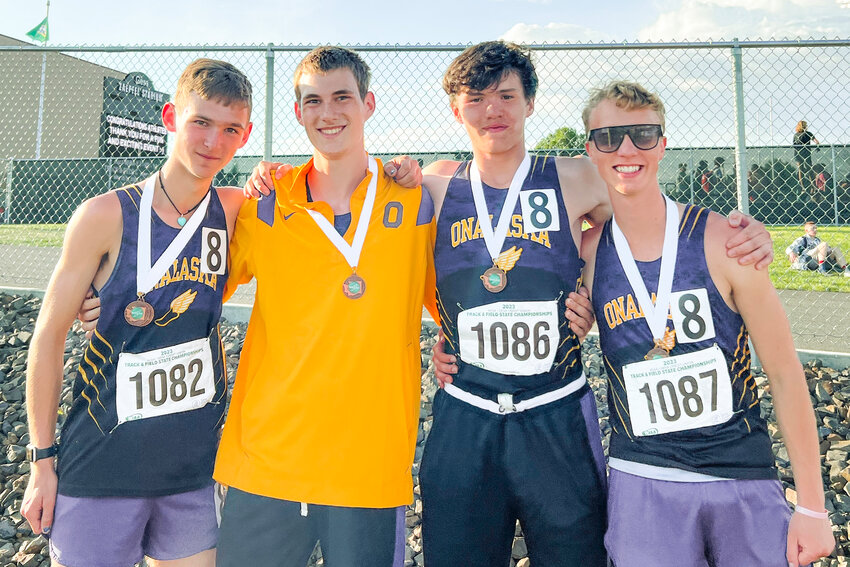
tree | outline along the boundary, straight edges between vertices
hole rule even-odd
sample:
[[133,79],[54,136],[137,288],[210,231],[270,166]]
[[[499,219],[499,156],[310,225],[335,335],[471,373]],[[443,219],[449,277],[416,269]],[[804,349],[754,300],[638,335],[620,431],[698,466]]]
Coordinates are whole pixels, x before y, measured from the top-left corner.
[[584,147],[585,138],[585,134],[580,134],[573,128],[565,126],[546,136],[533,148],[537,150],[546,149],[579,149]]

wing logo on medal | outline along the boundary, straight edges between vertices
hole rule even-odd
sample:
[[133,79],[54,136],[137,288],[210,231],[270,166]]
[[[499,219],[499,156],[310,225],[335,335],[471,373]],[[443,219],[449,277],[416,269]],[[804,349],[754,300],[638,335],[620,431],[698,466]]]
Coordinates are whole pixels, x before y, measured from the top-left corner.
[[675,330],[667,328],[662,338],[654,341],[654,346],[644,357],[645,360],[651,360],[669,357],[669,353],[675,345]]
[[492,293],[497,293],[502,291],[507,286],[507,272],[513,269],[522,254],[523,249],[512,246],[511,248],[504,251],[494,260],[494,266],[485,271],[480,277],[485,288]]
[[186,312],[194,301],[197,295],[197,291],[192,290],[188,290],[175,298],[171,303],[168,312],[156,320],[155,323],[157,326],[164,327],[178,318],[182,313]]

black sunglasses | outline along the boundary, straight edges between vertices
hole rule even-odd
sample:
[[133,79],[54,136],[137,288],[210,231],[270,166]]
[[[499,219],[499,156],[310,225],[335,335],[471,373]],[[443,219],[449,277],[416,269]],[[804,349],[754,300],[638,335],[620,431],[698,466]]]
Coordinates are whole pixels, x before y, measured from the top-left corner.
[[605,153],[613,153],[619,149],[626,135],[628,135],[633,145],[640,150],[649,150],[655,148],[663,134],[662,127],[657,124],[635,124],[637,125],[617,126],[594,129],[589,132],[588,141],[592,140],[599,151]]

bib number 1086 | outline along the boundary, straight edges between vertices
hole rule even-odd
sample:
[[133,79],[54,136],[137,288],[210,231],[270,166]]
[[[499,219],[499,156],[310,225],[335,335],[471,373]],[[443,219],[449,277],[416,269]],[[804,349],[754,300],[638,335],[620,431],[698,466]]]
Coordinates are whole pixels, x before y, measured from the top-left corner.
[[[188,396],[193,397],[203,396],[207,390],[199,385],[203,369],[203,363],[200,359],[194,358],[187,365],[181,364],[176,364],[167,371],[161,368],[157,368],[145,376],[143,372],[139,372],[129,377],[129,381],[135,386],[136,410],[143,410],[148,402],[151,407],[159,407],[169,401],[178,403]],[[145,381],[147,386],[147,401],[144,395],[144,389]]]
[[549,355],[551,347],[550,339],[546,332],[550,330],[549,324],[545,321],[539,321],[531,327],[526,322],[517,322],[509,326],[503,322],[494,322],[486,328],[482,321],[470,328],[475,332],[478,340],[478,359],[484,359],[487,354],[485,346],[489,345],[489,355],[496,360],[504,360],[511,356],[516,360],[521,361],[527,360],[532,356],[539,360],[546,359]]
[[508,375],[529,376],[547,371],[551,368],[559,342],[557,300],[526,302],[498,302],[480,306],[459,312],[457,323],[459,333],[460,357],[464,362],[489,371]]

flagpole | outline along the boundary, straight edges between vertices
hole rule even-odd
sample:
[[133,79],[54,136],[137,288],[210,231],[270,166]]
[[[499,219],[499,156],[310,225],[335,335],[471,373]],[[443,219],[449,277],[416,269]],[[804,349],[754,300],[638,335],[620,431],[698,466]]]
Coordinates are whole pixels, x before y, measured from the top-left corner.
[[[42,54],[42,62],[38,113],[37,124],[37,131],[36,144],[35,159],[40,159],[41,155],[42,129],[43,123],[44,101],[45,80],[46,72],[46,50]],[[49,26],[49,12],[50,0],[47,0],[46,19]],[[43,43],[45,46],[49,38],[49,34]]]

